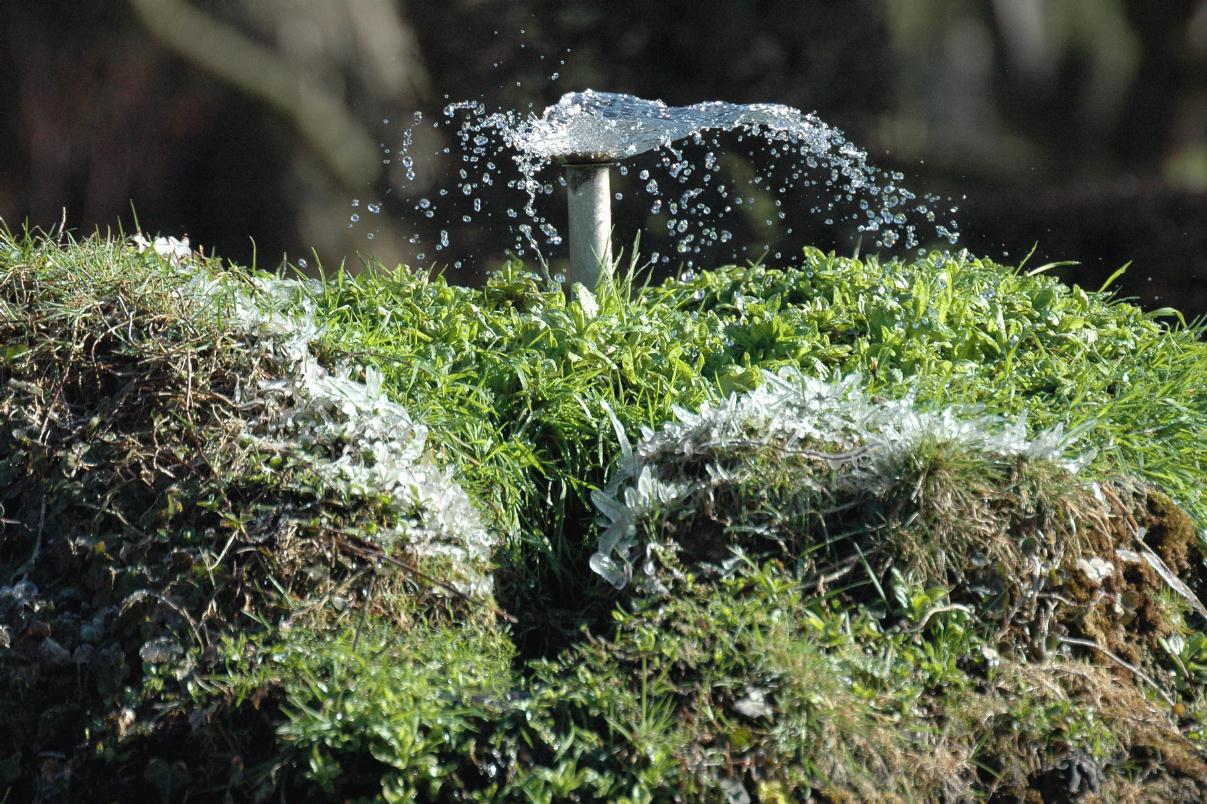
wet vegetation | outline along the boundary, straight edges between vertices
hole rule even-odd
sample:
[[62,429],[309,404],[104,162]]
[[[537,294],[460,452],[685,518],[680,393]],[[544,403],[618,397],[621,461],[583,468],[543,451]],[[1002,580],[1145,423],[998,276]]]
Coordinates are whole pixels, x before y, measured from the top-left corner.
[[961,254],[882,262],[808,251],[785,267],[727,267],[642,286],[631,269],[595,292],[563,293],[515,263],[475,290],[379,265],[313,282],[281,280],[174,248],[138,248],[126,242],[7,235],[0,240],[0,786],[12,800],[688,800],[1201,800],[1207,793],[1207,570],[1204,563],[1207,350],[1198,327],[1058,282],[1043,268],[1007,268]]

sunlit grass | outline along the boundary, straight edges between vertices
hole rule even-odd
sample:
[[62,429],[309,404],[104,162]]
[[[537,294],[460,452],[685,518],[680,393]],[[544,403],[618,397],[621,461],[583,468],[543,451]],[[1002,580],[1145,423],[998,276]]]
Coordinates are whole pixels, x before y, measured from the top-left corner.
[[1163,487],[1202,524],[1207,523],[1207,503],[1201,479],[1207,452],[1207,350],[1201,328],[1155,317],[1101,294],[962,255],[935,254],[913,262],[858,260],[808,250],[791,270],[734,266],[656,285],[641,285],[630,275],[583,298],[564,295],[515,264],[478,291],[372,265],[355,279],[342,273],[325,282],[318,315],[330,324],[328,345],[378,365],[399,400],[433,426],[433,438],[511,538],[509,566],[554,599],[577,603],[594,582],[583,561],[597,538],[588,491],[601,486],[618,445],[605,411],[611,409],[630,433],[672,419],[675,405],[689,409],[760,383],[760,370],[792,366],[819,377],[860,373],[872,392],[898,398],[912,393],[922,407],[958,404],[1012,417],[1025,413],[1033,431],[1054,427],[1083,428],[1080,445],[1097,451],[1086,477],[1135,475]]

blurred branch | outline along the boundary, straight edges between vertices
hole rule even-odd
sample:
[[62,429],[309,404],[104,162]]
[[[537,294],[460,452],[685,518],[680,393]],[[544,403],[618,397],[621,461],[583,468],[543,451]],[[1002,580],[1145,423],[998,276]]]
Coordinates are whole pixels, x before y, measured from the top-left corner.
[[264,100],[287,117],[340,181],[350,187],[360,186],[374,178],[380,168],[380,154],[365,128],[351,116],[341,100],[295,66],[287,63],[267,48],[257,44],[233,28],[200,11],[184,0],[130,0],[133,8],[148,30],[168,47],[239,88]]
[[406,94],[425,100],[431,92],[430,80],[421,58],[419,43],[412,28],[403,22],[401,9],[388,0],[345,0],[346,13],[357,32],[358,41],[372,66],[377,84],[397,98]]

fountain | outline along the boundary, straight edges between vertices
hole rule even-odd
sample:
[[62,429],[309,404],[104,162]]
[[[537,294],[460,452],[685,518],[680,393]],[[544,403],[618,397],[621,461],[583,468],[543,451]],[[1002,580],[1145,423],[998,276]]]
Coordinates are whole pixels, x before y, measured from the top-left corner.
[[624,159],[659,148],[669,148],[677,141],[709,130],[762,129],[771,137],[794,143],[804,141],[808,150],[833,145],[826,137],[831,131],[817,120],[787,106],[770,104],[737,105],[718,101],[683,107],[669,107],[662,103],[622,94],[590,91],[568,93],[536,119],[509,129],[508,144],[522,152],[565,165],[569,214],[570,281],[594,287],[611,266],[609,166]]
[[[781,104],[738,104],[716,101],[678,107],[623,94],[589,90],[567,93],[541,113],[489,112],[481,102],[453,102],[443,109],[448,122],[455,124],[460,145],[459,194],[442,187],[437,198],[412,199],[421,217],[431,220],[443,208],[437,252],[450,247],[450,230],[493,212],[482,207],[482,193],[503,188],[523,193],[524,203],[506,209],[517,257],[531,251],[547,269],[546,247],[561,247],[560,214],[543,208],[544,198],[565,186],[568,204],[568,270],[554,277],[567,286],[577,282],[592,288],[610,271],[613,259],[611,203],[624,195],[611,189],[614,172],[624,181],[637,161],[639,188],[650,196],[649,218],[663,225],[672,247],[650,258],[664,264],[677,257],[690,269],[696,260],[735,240],[734,229],[754,221],[766,224],[765,252],[808,219],[851,228],[879,249],[916,248],[931,239],[957,240],[955,220],[939,221],[941,198],[915,195],[900,184],[904,176],[872,166],[866,153],[816,116]],[[413,181],[413,127],[405,131],[400,155],[409,181]],[[748,148],[759,170],[731,156],[736,146]],[[718,256],[714,259],[735,261],[750,257],[735,250]],[[472,200],[472,209],[455,210],[459,197]],[[797,202],[801,191],[815,192],[813,202]],[[556,165],[564,171],[552,179],[546,171]],[[933,237],[925,231],[933,223]]]

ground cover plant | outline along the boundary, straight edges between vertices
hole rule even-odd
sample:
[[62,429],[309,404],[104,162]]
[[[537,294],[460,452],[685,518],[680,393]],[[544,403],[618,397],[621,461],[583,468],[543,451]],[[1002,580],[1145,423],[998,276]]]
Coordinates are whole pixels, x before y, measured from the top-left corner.
[[698,800],[1199,800],[1207,793],[1207,611],[1203,552],[1207,353],[1199,327],[1060,283],[1046,269],[1007,268],[960,253],[893,262],[808,251],[785,267],[729,266],[651,285],[622,270],[622,280],[568,294],[514,263],[475,290],[380,264],[297,282],[206,259],[181,243],[7,235],[0,239],[0,655],[4,666],[0,782],[14,799],[119,799]]

